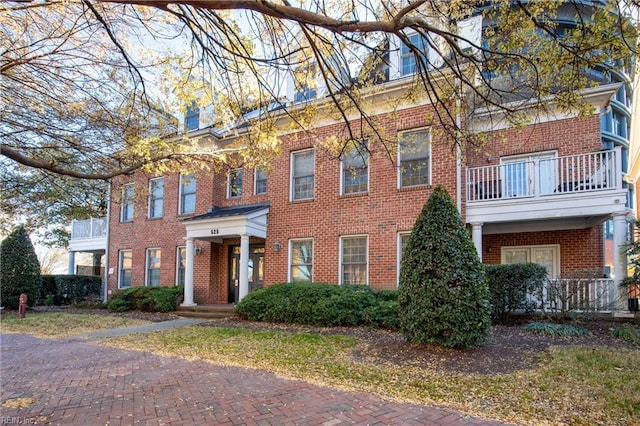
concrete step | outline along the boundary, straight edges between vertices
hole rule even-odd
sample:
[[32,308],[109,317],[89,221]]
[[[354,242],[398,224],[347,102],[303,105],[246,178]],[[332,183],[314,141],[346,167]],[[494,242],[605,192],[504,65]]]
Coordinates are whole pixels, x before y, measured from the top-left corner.
[[199,305],[188,307],[180,306],[175,312],[175,314],[181,317],[211,319],[216,319],[233,317],[235,316],[234,305],[230,304],[226,305]]

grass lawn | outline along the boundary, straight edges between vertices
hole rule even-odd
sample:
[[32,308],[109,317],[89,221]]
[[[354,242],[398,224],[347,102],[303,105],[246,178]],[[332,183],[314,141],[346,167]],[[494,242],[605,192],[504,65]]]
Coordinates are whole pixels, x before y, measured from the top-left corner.
[[[540,353],[540,359],[530,363],[531,367],[500,374],[460,373],[438,364],[430,367],[388,361],[365,352],[367,347],[357,335],[320,334],[304,331],[259,330],[242,328],[209,326],[189,326],[149,334],[124,336],[104,341],[107,345],[134,350],[144,350],[163,355],[206,360],[218,364],[268,370],[284,377],[343,389],[369,391],[393,400],[452,407],[468,414],[522,424],[629,425],[640,424],[640,349],[574,345],[554,346]],[[91,327],[113,327],[119,318],[87,315],[37,314],[23,320],[2,318],[2,331],[25,332],[49,337],[87,331]],[[441,356],[456,356],[443,350]],[[120,324],[133,325],[130,319]]]

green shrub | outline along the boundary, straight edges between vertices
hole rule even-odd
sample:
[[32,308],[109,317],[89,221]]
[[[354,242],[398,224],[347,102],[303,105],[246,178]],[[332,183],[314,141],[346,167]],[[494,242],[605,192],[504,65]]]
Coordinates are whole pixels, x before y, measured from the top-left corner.
[[402,257],[398,298],[400,328],[408,342],[436,344],[448,347],[471,347],[481,344],[489,334],[491,326],[489,292],[484,271],[468,231],[464,227],[456,206],[444,188],[439,185],[427,201],[415,224]]
[[583,328],[568,324],[563,324],[539,322],[534,322],[526,325],[524,329],[534,334],[539,334],[557,337],[586,336],[591,335],[589,331]]
[[130,310],[138,310],[148,312],[168,312],[175,311],[182,300],[184,290],[183,286],[161,287],[136,286],[113,294],[107,304],[108,309],[115,312],[122,312]]
[[[390,294],[375,292],[366,286],[337,285],[320,283],[283,283],[266,287],[252,292],[236,305],[236,312],[247,319],[253,321],[261,321],[279,323],[292,323],[322,326],[346,326],[369,325],[379,327],[388,327],[397,323],[397,308],[393,309],[392,305],[398,305],[393,301],[384,299],[394,299]],[[395,318],[385,318],[385,315],[395,315]]]
[[613,328],[612,335],[615,337],[626,341],[632,343],[640,345],[640,330],[636,327],[631,326],[633,325],[628,324],[624,324],[624,325]]
[[54,303],[57,305],[78,303],[90,299],[96,299],[100,298],[103,284],[100,276],[82,275],[43,275],[43,294],[47,296],[54,295]]
[[532,312],[535,308],[535,302],[527,300],[527,295],[532,294],[538,289],[542,287],[547,275],[546,267],[533,263],[518,263],[516,264],[494,265],[485,265],[485,269],[488,280],[489,288],[491,297],[490,301],[492,306],[492,318],[495,323],[505,323],[511,313],[517,310],[521,310],[527,312]]
[[0,243],[0,305],[9,308],[18,308],[20,295],[24,292],[27,296],[27,306],[33,306],[40,302],[41,296],[42,281],[39,262],[29,236],[23,226],[19,226]]

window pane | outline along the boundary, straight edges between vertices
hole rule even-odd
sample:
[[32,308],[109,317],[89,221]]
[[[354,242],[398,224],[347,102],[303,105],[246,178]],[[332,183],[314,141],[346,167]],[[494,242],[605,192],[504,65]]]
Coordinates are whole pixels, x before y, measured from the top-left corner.
[[194,175],[182,175],[180,183],[180,214],[186,214],[195,212],[196,190],[196,180]]
[[133,220],[134,208],[134,187],[132,184],[128,184],[123,188],[122,201],[121,221],[129,221]]
[[313,244],[312,240],[291,241],[291,278],[292,282],[308,282],[312,281]]
[[132,266],[132,251],[121,251],[119,256],[120,270],[120,283],[119,281],[120,288],[125,288],[131,286]]
[[401,182],[401,187],[423,185],[427,185],[430,181],[429,158],[430,153],[429,134],[428,130],[420,130],[401,133],[399,139],[400,164]]
[[[401,70],[402,75],[407,75],[417,73],[417,64],[416,57],[413,51],[412,52],[406,44],[402,44],[401,49],[401,55],[402,59]],[[411,44],[422,53],[423,59],[427,59],[428,45],[426,38],[417,33],[411,35],[408,37],[410,44]]]
[[243,176],[242,169],[231,170],[229,176],[229,190],[228,188],[229,197],[240,197],[242,194],[242,182]]
[[177,262],[178,266],[177,279],[176,285],[185,285],[186,256],[186,247],[179,247],[177,251]]
[[368,191],[368,153],[365,146],[360,148],[354,148],[345,154],[342,162],[343,170],[343,193],[347,194],[364,192]]
[[344,238],[342,241],[342,284],[366,285],[367,281],[367,237],[354,237],[352,238]]
[[151,249],[147,251],[147,286],[156,286],[160,285],[160,278],[161,256],[161,249]]
[[309,199],[314,197],[314,157],[314,151],[307,151],[300,153],[293,154],[293,200],[304,199]]
[[163,179],[155,179],[150,182],[149,214],[149,218],[155,218],[162,217],[163,205]]
[[258,167],[255,172],[256,174],[256,182],[255,193],[258,194],[262,194],[267,192],[267,173],[265,169]]

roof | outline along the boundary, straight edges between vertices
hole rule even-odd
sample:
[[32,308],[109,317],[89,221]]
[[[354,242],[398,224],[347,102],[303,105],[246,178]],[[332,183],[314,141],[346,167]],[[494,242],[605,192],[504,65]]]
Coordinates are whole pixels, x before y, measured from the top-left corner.
[[215,206],[210,209],[207,213],[187,218],[183,220],[183,222],[225,217],[240,216],[246,215],[269,208],[270,202],[262,203],[244,205],[240,205],[228,207],[221,207]]

